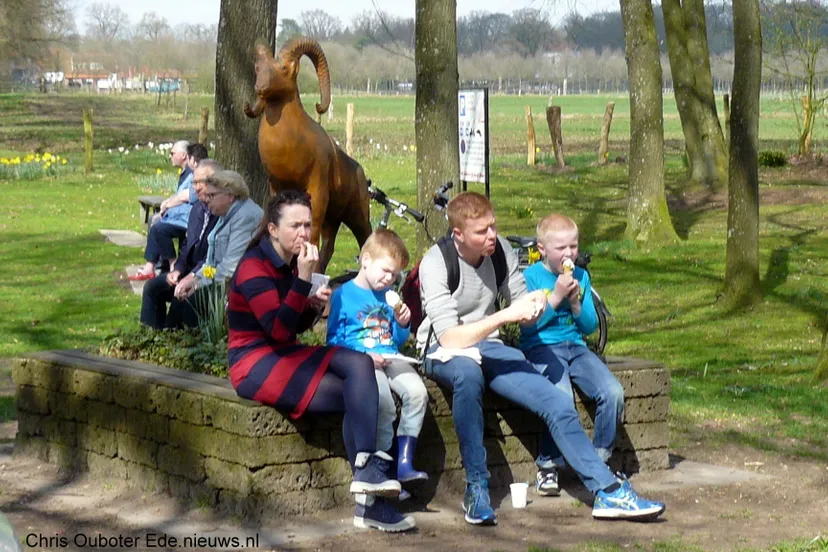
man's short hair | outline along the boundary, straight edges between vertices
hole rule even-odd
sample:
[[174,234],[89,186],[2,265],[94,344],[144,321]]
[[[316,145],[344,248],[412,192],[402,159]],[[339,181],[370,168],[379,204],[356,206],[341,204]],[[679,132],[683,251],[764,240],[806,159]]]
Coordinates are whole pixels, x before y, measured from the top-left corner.
[[206,148],[203,144],[199,143],[195,143],[187,146],[186,151],[188,157],[193,159],[198,162],[209,157],[208,152]]
[[362,248],[360,255],[369,254],[373,260],[383,256],[388,256],[396,263],[400,269],[406,268],[410,261],[409,253],[402,239],[394,232],[388,229],[378,228],[372,232],[367,239]]
[[187,140],[179,140],[174,143],[170,151],[173,152],[179,152],[186,153],[187,149],[190,144]]
[[463,229],[467,220],[481,217],[488,214],[493,214],[493,208],[491,203],[488,198],[481,194],[476,192],[462,192],[453,198],[449,203],[447,208],[449,224],[451,228]]
[[549,232],[578,231],[577,225],[573,219],[565,215],[557,213],[551,213],[540,220],[536,229],[537,237],[542,240]]
[[215,172],[224,170],[223,165],[213,159],[206,158],[199,161],[198,168],[208,168]]

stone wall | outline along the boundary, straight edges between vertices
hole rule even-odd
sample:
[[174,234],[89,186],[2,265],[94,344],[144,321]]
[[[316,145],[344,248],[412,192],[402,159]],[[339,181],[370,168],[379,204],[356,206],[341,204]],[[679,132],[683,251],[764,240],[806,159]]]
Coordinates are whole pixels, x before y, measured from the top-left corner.
[[[271,408],[237,397],[227,380],[140,363],[97,357],[78,351],[36,353],[13,364],[19,426],[14,453],[54,463],[71,472],[83,472],[120,479],[144,489],[171,493],[184,501],[210,505],[224,512],[255,519],[261,516],[305,514],[352,502],[348,487],[351,477],[341,438],[341,417],[315,417],[294,421]],[[609,365],[626,389],[625,420],[613,464],[629,472],[667,468],[669,375],[661,365],[637,360],[609,358]],[[534,477],[533,460],[542,431],[537,417],[490,394],[483,399],[486,413],[486,441],[493,488]],[[463,472],[447,394],[428,381],[430,403],[415,464],[432,476],[416,493],[425,502],[438,493],[462,489]],[[587,409],[579,405],[585,427],[592,427]]]

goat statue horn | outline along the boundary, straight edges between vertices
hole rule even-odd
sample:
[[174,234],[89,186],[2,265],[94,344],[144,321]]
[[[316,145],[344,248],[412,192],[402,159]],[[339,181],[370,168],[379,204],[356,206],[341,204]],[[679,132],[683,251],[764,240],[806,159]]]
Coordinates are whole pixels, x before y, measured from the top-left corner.
[[278,54],[286,61],[298,61],[301,56],[306,55],[310,58],[316,70],[319,82],[321,102],[316,104],[316,109],[317,113],[322,114],[328,110],[330,103],[331,96],[330,85],[330,76],[327,61],[319,43],[315,40],[307,38],[295,38],[284,45]]

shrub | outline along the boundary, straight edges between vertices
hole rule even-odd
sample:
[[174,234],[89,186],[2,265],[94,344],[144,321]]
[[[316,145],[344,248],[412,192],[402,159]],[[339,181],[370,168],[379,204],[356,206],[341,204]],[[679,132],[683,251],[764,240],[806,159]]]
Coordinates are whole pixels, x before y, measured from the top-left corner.
[[758,158],[758,162],[759,166],[768,167],[781,167],[787,165],[787,156],[784,152],[773,150],[764,150],[759,153]]
[[228,334],[227,317],[227,304],[228,298],[226,281],[219,281],[214,283],[193,297],[192,306],[198,317],[198,328],[202,335],[203,340],[208,343],[217,344],[223,340],[226,344]]
[[105,338],[103,343],[98,348],[97,353],[104,356],[128,360],[134,360],[156,364],[186,371],[224,377],[228,375],[226,334],[218,343],[209,343],[204,340],[200,329],[156,330],[144,325],[133,329],[120,331]]

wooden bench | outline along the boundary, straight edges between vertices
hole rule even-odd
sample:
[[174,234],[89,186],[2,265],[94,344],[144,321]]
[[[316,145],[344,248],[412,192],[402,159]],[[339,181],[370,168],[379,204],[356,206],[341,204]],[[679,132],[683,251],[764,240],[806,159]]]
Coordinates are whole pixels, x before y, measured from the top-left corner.
[[143,221],[144,225],[149,225],[152,215],[160,212],[161,204],[167,197],[162,196],[139,196],[138,201],[142,209]]

